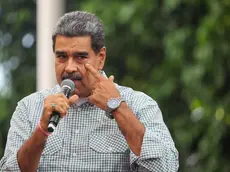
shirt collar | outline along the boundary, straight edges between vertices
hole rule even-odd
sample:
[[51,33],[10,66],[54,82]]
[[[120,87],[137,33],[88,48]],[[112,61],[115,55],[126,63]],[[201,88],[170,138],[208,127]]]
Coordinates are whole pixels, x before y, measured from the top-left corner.
[[75,103],[75,105],[80,106],[83,104],[88,102],[88,97],[82,97],[78,99]]

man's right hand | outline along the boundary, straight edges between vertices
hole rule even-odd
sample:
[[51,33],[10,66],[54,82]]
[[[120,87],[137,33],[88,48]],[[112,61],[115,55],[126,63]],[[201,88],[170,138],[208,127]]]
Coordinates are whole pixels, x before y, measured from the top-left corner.
[[72,95],[68,100],[63,93],[59,93],[54,95],[49,95],[44,101],[44,105],[43,114],[41,120],[41,127],[46,131],[48,130],[48,126],[49,120],[50,119],[53,112],[54,111],[59,112],[61,118],[65,116],[66,116],[67,113],[70,106],[76,102],[79,98],[77,95]]

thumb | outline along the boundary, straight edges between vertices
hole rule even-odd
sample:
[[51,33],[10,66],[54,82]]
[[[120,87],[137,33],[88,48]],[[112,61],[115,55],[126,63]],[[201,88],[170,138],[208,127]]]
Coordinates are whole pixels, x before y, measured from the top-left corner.
[[78,95],[74,94],[76,95],[71,96],[69,99],[70,106],[75,103],[77,103],[75,102],[79,99]]
[[112,74],[108,79],[113,82],[114,80],[114,76]]

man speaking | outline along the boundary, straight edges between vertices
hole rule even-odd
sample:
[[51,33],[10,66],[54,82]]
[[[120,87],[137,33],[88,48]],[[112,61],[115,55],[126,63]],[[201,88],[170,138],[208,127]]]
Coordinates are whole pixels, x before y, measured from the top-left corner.
[[161,112],[156,102],[144,93],[116,84],[113,76],[107,77],[103,69],[106,58],[106,52],[104,36],[103,25],[99,19],[91,13],[78,11],[65,14],[58,22],[53,32],[53,48],[55,60],[55,68],[58,85],[53,88],[48,89],[34,93],[26,97],[19,101],[11,120],[11,125],[9,131],[4,155],[0,162],[0,171],[13,171],[32,172],[39,171],[43,172],[90,171],[97,172],[107,171],[122,172],[135,171],[176,172],[178,169],[178,153],[170,134],[163,120]]

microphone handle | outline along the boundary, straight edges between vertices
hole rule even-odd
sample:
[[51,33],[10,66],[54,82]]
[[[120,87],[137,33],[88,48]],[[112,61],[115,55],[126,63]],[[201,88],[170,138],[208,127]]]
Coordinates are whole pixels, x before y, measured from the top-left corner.
[[[54,111],[52,114],[48,124],[48,132],[52,133],[57,126],[60,119],[60,115],[59,112]],[[67,86],[63,86],[62,89],[62,93],[68,98],[70,97],[71,93],[71,89]]]
[[48,128],[48,132],[52,133],[57,126],[60,119],[60,114],[58,112],[54,111],[51,116],[50,120],[49,121]]

